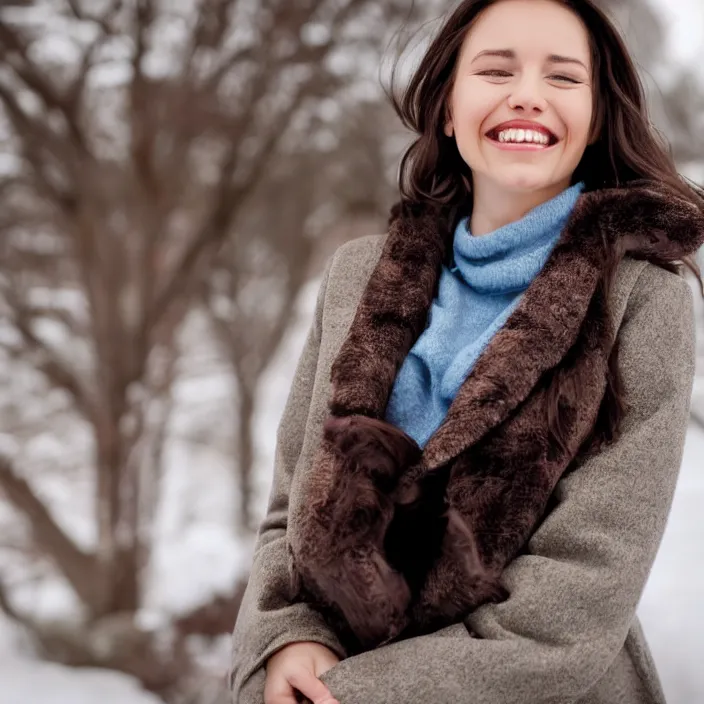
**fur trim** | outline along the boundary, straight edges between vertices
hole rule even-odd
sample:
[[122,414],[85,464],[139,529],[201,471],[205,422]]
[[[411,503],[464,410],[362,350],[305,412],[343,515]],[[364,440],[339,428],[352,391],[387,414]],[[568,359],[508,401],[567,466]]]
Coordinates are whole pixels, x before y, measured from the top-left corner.
[[[443,220],[436,209],[414,205],[395,208],[382,255],[368,283],[347,336],[331,369],[330,415],[306,492],[310,499],[297,516],[299,529],[291,539],[294,574],[303,591],[317,604],[338,614],[364,650],[406,634],[423,633],[459,620],[483,602],[506,598],[498,579],[505,566],[520,552],[545,512],[553,488],[581,450],[597,446],[604,419],[619,417],[619,377],[608,305],[608,275],[625,253],[669,263],[694,252],[704,243],[704,217],[695,207],[652,183],[582,194],[550,257],[504,326],[494,335],[457,394],[444,421],[422,450],[406,434],[382,420],[398,369],[425,326],[451,235],[449,220]],[[548,410],[557,404],[560,418],[549,418]]]
[[407,625],[406,611],[410,603],[410,590],[402,575],[387,563],[384,540],[394,512],[390,494],[404,468],[414,463],[420,457],[420,449],[410,437],[388,423],[363,416],[351,416],[343,418],[330,417],[326,422],[318,464],[317,489],[304,523],[305,531],[315,538],[306,551],[304,561],[297,555],[293,555],[294,582],[303,582],[310,593],[325,601],[333,593],[334,603],[362,647],[376,645],[398,635]]

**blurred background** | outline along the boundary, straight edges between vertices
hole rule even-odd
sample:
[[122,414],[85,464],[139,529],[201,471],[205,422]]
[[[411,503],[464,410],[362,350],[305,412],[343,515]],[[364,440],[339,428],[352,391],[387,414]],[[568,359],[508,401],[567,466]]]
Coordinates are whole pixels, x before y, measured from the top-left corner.
[[[0,3],[0,704],[156,704],[223,704],[232,630],[271,480],[275,432],[310,318],[322,266],[334,249],[349,238],[383,232],[400,156],[408,140],[387,103],[380,83],[407,34],[425,27],[414,41],[419,48],[438,17],[456,4],[443,0],[285,0],[5,0]],[[667,532],[639,609],[671,704],[703,702],[704,566],[696,564],[704,537],[704,361],[699,367],[682,475]],[[704,52],[704,5],[698,0],[602,0],[631,43],[648,88],[654,122],[669,140],[681,171],[704,182]],[[698,322],[704,327],[704,305],[696,298]]]

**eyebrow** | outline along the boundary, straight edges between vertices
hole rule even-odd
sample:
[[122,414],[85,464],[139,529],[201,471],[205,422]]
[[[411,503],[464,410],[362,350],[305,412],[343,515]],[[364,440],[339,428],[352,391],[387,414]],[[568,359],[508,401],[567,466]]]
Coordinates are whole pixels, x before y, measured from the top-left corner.
[[[512,59],[516,59],[516,54],[513,50],[507,49],[498,49],[494,50],[485,50],[480,52],[473,58],[471,63],[484,56],[492,56]],[[581,61],[575,58],[556,54],[551,54],[548,58],[548,62],[560,64],[576,64],[588,71],[587,66]]]

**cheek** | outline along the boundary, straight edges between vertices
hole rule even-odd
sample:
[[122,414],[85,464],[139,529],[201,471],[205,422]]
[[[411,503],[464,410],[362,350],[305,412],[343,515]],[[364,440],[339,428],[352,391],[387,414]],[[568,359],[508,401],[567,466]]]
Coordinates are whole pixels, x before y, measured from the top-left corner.
[[589,140],[592,117],[593,104],[590,96],[586,96],[580,100],[571,101],[564,106],[563,115],[571,137],[571,141],[577,146],[581,147],[586,145]]
[[458,91],[453,102],[453,113],[456,132],[464,135],[468,138],[476,138],[479,130],[484,126],[490,127],[484,124],[495,109],[500,100],[491,88],[483,85],[479,84],[473,86],[471,91],[467,90]]

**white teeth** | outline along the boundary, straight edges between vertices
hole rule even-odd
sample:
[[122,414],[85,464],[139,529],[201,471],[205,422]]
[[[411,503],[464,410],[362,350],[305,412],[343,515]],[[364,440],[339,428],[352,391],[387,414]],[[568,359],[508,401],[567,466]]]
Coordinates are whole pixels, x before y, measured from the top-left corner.
[[535,130],[517,129],[508,129],[501,131],[498,135],[498,141],[503,143],[507,142],[520,143],[533,143],[545,145],[549,145],[549,138],[544,134]]

